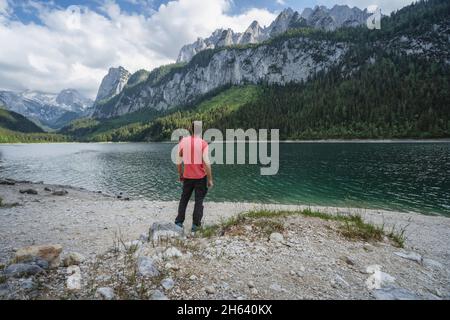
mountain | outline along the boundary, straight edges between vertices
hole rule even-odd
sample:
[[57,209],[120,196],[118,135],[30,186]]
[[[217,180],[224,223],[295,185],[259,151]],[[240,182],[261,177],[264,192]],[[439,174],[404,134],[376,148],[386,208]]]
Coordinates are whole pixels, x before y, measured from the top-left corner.
[[11,91],[0,91],[0,104],[4,105],[6,109],[13,111],[42,124],[45,126],[56,128],[55,123],[68,112],[70,113],[74,113],[80,116],[84,115],[84,112],[91,107],[93,103],[90,99],[83,97],[80,93],[73,89],[66,89],[57,94],[34,91],[15,92]]
[[354,27],[365,23],[370,14],[365,10],[361,10],[357,7],[351,8],[346,5],[336,5],[330,9],[323,6],[317,6],[313,9],[309,8],[304,9],[302,14],[289,8],[283,10],[271,24],[267,28],[262,28],[257,21],[253,22],[244,33],[237,33],[230,29],[225,30],[221,29],[216,30],[211,36],[205,39],[199,38],[194,43],[183,46],[180,51],[177,62],[188,62],[198,53],[204,50],[227,46],[253,44],[262,42],[268,39],[284,33],[289,30],[300,28],[309,27],[331,31],[341,27]]
[[41,133],[44,131],[40,127],[25,117],[15,112],[6,110],[0,104],[0,128],[16,131],[24,133]]
[[121,92],[127,83],[131,75],[129,71],[124,68],[120,66],[117,68],[110,68],[108,73],[103,79],[99,88],[95,103],[98,103],[104,100],[110,99]]
[[[418,55],[425,59],[435,56],[442,62],[448,55],[448,31],[445,20],[440,25],[428,23],[416,26],[422,33],[415,31],[409,26],[397,22],[397,15],[390,22],[399,29],[394,32],[385,26],[382,30],[370,30],[364,26],[340,29],[338,33],[314,27],[288,30],[289,25],[304,18],[292,10],[287,9],[282,12],[266,30],[277,35],[262,43],[239,46],[226,46],[237,37],[230,28],[216,34],[219,47],[201,51],[194,56],[188,64],[178,64],[153,70],[146,81],[142,82],[131,90],[124,90],[113,99],[97,106],[93,116],[100,119],[120,116],[145,108],[151,108],[155,110],[167,110],[177,107],[195,104],[201,97],[231,85],[257,84],[280,85],[305,82],[320,72],[325,72],[340,64],[343,71],[350,73],[356,68],[350,61],[357,51],[367,55],[367,51],[355,50],[369,46],[374,51],[394,52],[398,55]],[[331,9],[317,7],[307,14],[309,23],[314,23],[314,26],[323,25],[324,17],[331,17],[337,26],[348,22],[350,26],[363,16],[361,10],[344,6],[335,6]],[[260,32],[257,24],[253,22],[249,33]],[[367,56],[368,62],[373,59]],[[157,81],[154,75],[159,75]]]
[[[450,2],[443,0],[430,0],[417,2],[383,18],[381,30],[369,30],[365,25],[331,31],[310,27],[286,31],[261,43],[204,50],[195,55],[189,62],[162,66],[151,71],[146,79],[131,87],[127,87],[119,94],[96,109],[97,117],[94,130],[89,129],[89,141],[110,141],[167,139],[175,128],[184,127],[193,119],[205,120],[205,125],[220,128],[279,128],[282,139],[363,138],[437,138],[450,136],[450,114],[447,109],[450,104]],[[152,112],[154,119],[139,117],[143,112]],[[312,10],[295,16],[318,16]],[[124,124],[124,118],[138,120]]]

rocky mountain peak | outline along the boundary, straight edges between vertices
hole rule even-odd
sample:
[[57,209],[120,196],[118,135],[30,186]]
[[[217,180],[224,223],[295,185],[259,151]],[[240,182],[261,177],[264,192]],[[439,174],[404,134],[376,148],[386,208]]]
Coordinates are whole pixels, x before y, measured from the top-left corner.
[[115,68],[113,67],[109,69],[108,74],[104,77],[102,81],[96,98],[96,102],[106,99],[108,99],[120,93],[127,83],[130,76],[131,76],[130,72],[121,66]]

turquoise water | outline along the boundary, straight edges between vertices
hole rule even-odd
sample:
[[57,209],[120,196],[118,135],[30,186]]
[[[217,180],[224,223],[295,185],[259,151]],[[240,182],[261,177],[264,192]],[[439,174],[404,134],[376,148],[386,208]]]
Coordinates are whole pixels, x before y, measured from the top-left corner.
[[[413,211],[428,214],[441,214],[450,216],[450,143],[417,143],[283,143],[280,147],[280,170],[277,176],[261,176],[259,165],[214,165],[215,185],[206,198],[210,201],[241,201],[271,203],[302,204],[353,207],[378,208],[405,211]],[[46,144],[0,145],[0,176],[3,177],[77,186],[96,191],[100,190],[110,194],[124,193],[132,197],[142,196],[154,200],[178,200],[181,188],[177,180],[176,169],[170,160],[171,144],[163,143],[128,143],[124,144]]]

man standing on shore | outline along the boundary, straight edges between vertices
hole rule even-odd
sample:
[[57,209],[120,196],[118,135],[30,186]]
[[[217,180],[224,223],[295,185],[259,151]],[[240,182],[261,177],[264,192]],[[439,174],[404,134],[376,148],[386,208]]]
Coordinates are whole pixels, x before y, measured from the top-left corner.
[[[213,182],[212,171],[208,153],[208,143],[201,138],[202,130],[202,121],[194,121],[191,126],[191,135],[180,140],[178,147],[178,156],[177,167],[180,180],[183,184],[183,189],[178,209],[178,215],[175,222],[178,226],[182,227],[185,219],[186,208],[193,192],[195,191],[195,202],[193,216],[192,232],[196,232],[200,228],[203,215],[203,202],[209,188],[213,187]],[[184,172],[183,170],[184,163]]]

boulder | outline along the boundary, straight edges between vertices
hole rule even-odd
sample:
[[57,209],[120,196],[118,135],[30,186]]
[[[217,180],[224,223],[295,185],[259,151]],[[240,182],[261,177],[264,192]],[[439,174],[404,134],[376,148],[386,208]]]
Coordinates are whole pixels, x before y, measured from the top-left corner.
[[156,222],[150,227],[149,232],[149,239],[154,242],[157,242],[166,239],[177,238],[181,238],[184,234],[184,229],[179,226],[173,223],[161,222]]
[[137,261],[137,267],[138,273],[140,276],[147,277],[154,277],[159,276],[159,272],[157,268],[155,266],[152,259],[148,257],[139,257]]
[[63,262],[64,267],[68,267],[74,265],[79,265],[85,261],[85,257],[82,255],[76,252],[73,252],[68,254],[64,257]]
[[115,298],[115,294],[113,289],[109,287],[101,287],[96,290],[95,296],[97,299],[108,300],[112,300]]
[[50,268],[54,268],[59,266],[60,262],[60,254],[62,251],[62,246],[58,244],[53,245],[46,245],[32,246],[21,248],[17,250],[14,256],[14,262],[17,263],[31,261],[36,258],[39,258],[48,262]]
[[38,265],[26,264],[22,263],[19,263],[10,265],[5,269],[4,274],[7,276],[18,278],[26,277],[42,273],[44,270],[40,267]]
[[30,189],[32,188],[28,189],[22,189],[19,191],[21,194],[25,194],[36,195],[38,194],[38,191],[34,189]]

